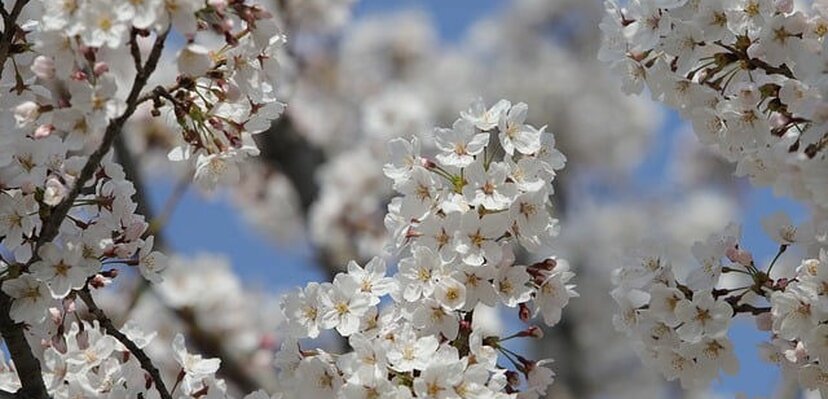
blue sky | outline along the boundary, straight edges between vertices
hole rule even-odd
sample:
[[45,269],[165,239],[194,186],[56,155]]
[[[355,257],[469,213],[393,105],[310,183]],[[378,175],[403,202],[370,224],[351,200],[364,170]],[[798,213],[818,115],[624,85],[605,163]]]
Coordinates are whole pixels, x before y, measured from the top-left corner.
[[[192,254],[205,252],[226,254],[247,284],[253,287],[276,292],[324,278],[313,265],[312,252],[307,245],[290,245],[275,247],[272,240],[256,231],[242,219],[238,211],[222,199],[206,200],[193,190],[189,190],[167,224],[166,235],[177,253]],[[443,40],[452,41],[460,37],[469,23],[500,8],[505,2],[497,0],[366,0],[358,3],[355,10],[355,18],[373,14],[392,12],[401,8],[420,8],[430,12]],[[724,378],[715,388],[722,392],[744,392],[751,396],[768,395],[776,385],[777,375],[776,369],[759,361],[756,344],[765,340],[766,334],[758,333],[749,322],[737,322],[731,332],[742,367],[740,376]],[[777,247],[763,234],[759,222],[762,216],[781,210],[787,211],[797,220],[802,220],[806,215],[803,209],[793,201],[777,198],[767,189],[750,191],[745,199],[742,217],[745,246],[753,250],[756,260],[770,259]],[[649,184],[659,185],[664,178],[663,174],[680,121],[673,115],[667,118],[652,152],[639,169],[638,179]],[[151,198],[156,206],[163,203],[172,190],[172,183],[160,182],[151,186]]]

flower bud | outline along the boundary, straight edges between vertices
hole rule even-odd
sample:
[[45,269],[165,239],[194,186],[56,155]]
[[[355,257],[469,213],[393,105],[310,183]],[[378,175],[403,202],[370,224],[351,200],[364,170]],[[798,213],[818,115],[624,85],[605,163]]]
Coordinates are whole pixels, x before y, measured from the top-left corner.
[[55,74],[55,66],[54,61],[51,57],[41,56],[38,56],[33,60],[31,68],[32,72],[40,79],[49,80],[54,78]]
[[32,123],[37,119],[40,113],[38,104],[32,101],[26,101],[15,107],[14,112],[14,116],[16,123],[18,127],[22,127]]
[[54,130],[55,129],[53,125],[51,124],[44,124],[39,126],[38,127],[34,133],[34,138],[36,139],[40,139],[48,137]]
[[67,192],[66,188],[58,179],[54,177],[50,177],[46,182],[46,187],[44,191],[44,195],[43,202],[50,206],[55,206],[59,204],[65,197]]
[[531,318],[531,312],[527,305],[525,303],[521,303],[519,306],[519,316],[520,320],[524,322],[528,322]]
[[105,73],[109,72],[109,67],[107,63],[103,62],[97,62],[94,66],[93,71],[94,75],[99,77]]

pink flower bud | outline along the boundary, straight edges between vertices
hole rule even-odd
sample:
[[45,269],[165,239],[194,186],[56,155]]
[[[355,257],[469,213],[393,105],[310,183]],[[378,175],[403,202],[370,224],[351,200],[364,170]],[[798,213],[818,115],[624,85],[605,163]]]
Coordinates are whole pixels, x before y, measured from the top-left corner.
[[71,79],[77,81],[83,81],[87,80],[88,77],[86,73],[80,70],[75,70],[70,76]]
[[519,316],[520,320],[524,322],[528,322],[531,318],[531,312],[527,305],[525,303],[521,303],[519,306]]
[[44,192],[44,197],[43,202],[50,206],[55,206],[59,204],[65,197],[67,193],[67,189],[58,179],[54,177],[50,177],[46,182],[46,186]]
[[35,129],[34,136],[35,139],[40,139],[48,137],[54,130],[55,129],[53,125],[51,124],[44,124],[39,126]]

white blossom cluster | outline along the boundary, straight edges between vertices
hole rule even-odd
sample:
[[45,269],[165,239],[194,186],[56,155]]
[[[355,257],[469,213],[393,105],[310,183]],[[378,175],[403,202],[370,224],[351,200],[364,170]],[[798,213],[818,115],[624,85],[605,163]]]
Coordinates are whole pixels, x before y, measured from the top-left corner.
[[[49,309],[57,306],[58,301],[69,296],[71,292],[89,285],[98,288],[108,284],[117,274],[117,269],[102,270],[102,266],[112,264],[136,266],[144,278],[153,282],[160,281],[159,272],[166,268],[167,258],[161,252],[153,251],[154,237],[141,238],[149,226],[142,216],[135,214],[136,205],[131,198],[134,193],[133,185],[126,180],[121,166],[106,159],[89,186],[90,193],[77,197],[54,242],[47,242],[39,246],[37,242],[42,225],[41,214],[50,210],[51,194],[65,188],[56,189],[43,179],[69,181],[77,174],[77,167],[82,166],[83,158],[77,156],[64,161],[60,140],[53,136],[32,141],[32,153],[16,154],[16,162],[25,161],[25,157],[44,153],[51,147],[53,152],[48,163],[33,161],[32,175],[24,172],[19,177],[30,178],[31,192],[25,187],[4,190],[0,198],[0,206],[5,234],[2,245],[13,252],[14,259],[4,264],[2,290],[13,299],[9,315],[16,321],[38,324],[45,320]],[[36,256],[32,253],[34,248],[38,248]]]
[[[375,257],[363,267],[351,261],[347,273],[338,273],[332,283],[311,283],[284,298],[283,307],[289,334],[278,356],[282,382],[288,396],[300,395],[315,398],[447,398],[502,397],[537,398],[545,393],[555,374],[541,361],[531,361],[502,346],[507,339],[541,335],[536,325],[509,337],[487,336],[475,321],[475,310],[479,305],[515,307],[524,322],[539,314],[550,327],[560,320],[562,309],[575,294],[567,262],[553,257],[529,266],[514,265],[513,242],[531,251],[543,247],[557,235],[557,222],[549,214],[549,197],[555,172],[564,166],[565,158],[555,148],[552,134],[523,123],[527,106],[502,100],[489,109],[478,101],[448,129],[435,129],[434,138],[440,151],[433,160],[420,156],[418,140],[391,139],[391,161],[383,169],[401,195],[392,200],[385,222],[394,239],[390,245],[401,252],[397,273],[388,278],[384,261]],[[297,340],[317,337],[322,330],[332,330],[347,338],[354,352],[339,355],[302,348]],[[505,369],[497,358],[500,352],[518,371]],[[518,372],[524,374],[525,384],[521,384]]]
[[736,175],[749,177],[754,186],[771,186],[777,194],[790,196],[821,207],[828,203],[826,183],[828,137],[825,133],[827,103],[824,98],[826,89],[823,73],[827,53],[823,49],[828,28],[828,3],[814,0],[812,10],[795,10],[793,1],[755,0],[634,0],[622,8],[614,1],[606,1],[607,13],[601,25],[604,36],[599,58],[612,64],[623,76],[623,87],[627,93],[640,93],[646,85],[654,98],[679,111],[683,118],[691,121],[701,142],[713,146],[730,161],[736,163]]
[[734,225],[693,245],[692,253],[699,266],[684,275],[671,265],[669,257],[657,249],[633,257],[627,266],[616,271],[612,295],[620,307],[613,323],[634,340],[637,352],[645,363],[660,371],[668,380],[679,379],[684,388],[705,387],[723,371],[730,374],[738,373],[739,366],[727,334],[731,320],[739,314],[753,315],[759,330],[771,332],[770,341],[759,346],[763,359],[778,365],[804,388],[828,394],[828,373],[822,360],[826,353],[825,325],[828,320],[826,262],[828,258],[823,248],[815,258],[805,257],[794,271],[787,273],[773,268],[789,247],[813,245],[815,235],[808,225],[795,226],[784,214],[776,214],[763,221],[764,230],[780,245],[778,253],[766,268],[758,268],[751,252],[739,246],[740,229]]
[[[557,136],[557,145],[578,162],[575,170],[606,170],[616,175],[625,175],[640,161],[659,119],[657,110],[646,100],[626,96],[614,87],[614,79],[594,57],[600,36],[590,29],[560,32],[560,37],[549,38],[544,27],[573,14],[585,19],[584,27],[597,26],[604,10],[591,2],[558,0],[543,3],[544,12],[523,10],[525,1],[509,3],[501,10],[469,27],[468,35],[457,46],[441,43],[438,31],[425,13],[409,11],[357,18],[336,39],[337,46],[309,49],[299,46],[292,51],[303,68],[299,70],[284,123],[322,155],[315,170],[299,176],[302,183],[319,188],[308,210],[281,205],[293,194],[282,176],[292,172],[281,163],[262,158],[273,184],[258,183],[261,168],[243,173],[254,181],[250,187],[267,187],[238,196],[240,210],[278,239],[297,234],[297,225],[307,213],[307,229],[314,243],[335,265],[344,265],[348,259],[367,260],[381,249],[386,238],[382,218],[393,190],[380,171],[387,158],[384,145],[389,138],[418,135],[424,155],[436,152],[429,127],[453,122],[455,109],[464,107],[477,96],[488,98],[520,98],[534,107],[527,121],[542,126],[544,118],[555,120],[549,129],[571,133]],[[306,170],[315,165],[294,161]],[[526,21],[529,15],[541,21]],[[491,82],[483,87],[479,81]]]
[[[130,355],[130,350],[110,335],[106,334],[97,321],[91,322],[71,322],[64,333],[62,326],[43,353],[43,377],[52,398],[102,398],[123,399],[140,397],[149,398],[160,398],[156,390],[148,381],[145,372],[136,357]],[[224,381],[214,376],[220,365],[220,359],[206,359],[199,355],[189,352],[182,335],[178,333],[172,341],[171,352],[179,371],[176,384],[180,397],[195,398],[227,398],[227,388]],[[133,320],[129,320],[121,330],[138,348],[144,349],[155,339],[156,333],[147,333]],[[0,388],[13,392],[20,387],[13,369],[3,368]],[[261,391],[246,395],[244,399],[271,399]]]
[[[195,181],[209,187],[233,174],[237,159],[257,152],[250,135],[265,130],[282,109],[274,94],[273,70],[278,69],[273,54],[285,41],[269,11],[247,1],[157,0],[106,0],[30,1],[20,0],[3,2],[0,41],[0,187],[0,243],[4,250],[0,263],[0,283],[10,322],[3,321],[3,334],[15,362],[21,352],[34,352],[34,361],[52,367],[54,380],[47,388],[54,397],[157,397],[160,393],[150,387],[161,384],[144,363],[141,371],[124,365],[133,363],[114,342],[118,337],[97,312],[89,291],[107,286],[119,273],[117,266],[133,266],[147,280],[156,284],[167,265],[167,257],[154,249],[155,240],[143,215],[136,215],[135,188],[110,152],[122,129],[139,106],[151,106],[152,117],[170,116],[183,142],[170,158],[195,160]],[[187,40],[177,56],[176,83],[149,87],[157,69],[167,41],[173,34]],[[177,384],[185,395],[201,398],[207,391],[200,378],[215,372],[201,368],[196,361],[182,368],[195,367],[193,389]],[[77,319],[76,306],[81,297],[108,333]],[[22,396],[39,389],[38,384],[25,385],[36,377],[31,369],[21,370]],[[213,51],[197,42],[218,37],[221,44]],[[176,352],[188,362],[194,358],[183,355],[183,341]],[[32,342],[11,339],[18,333]]]

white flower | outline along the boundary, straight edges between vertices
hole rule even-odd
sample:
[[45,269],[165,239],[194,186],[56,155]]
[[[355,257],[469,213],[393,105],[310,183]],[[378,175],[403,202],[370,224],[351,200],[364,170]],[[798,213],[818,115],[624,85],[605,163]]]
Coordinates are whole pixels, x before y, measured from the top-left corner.
[[204,75],[212,66],[212,61],[208,49],[200,44],[191,43],[181,49],[178,55],[178,69],[181,74],[192,77],[198,77]]
[[499,297],[502,303],[509,307],[514,307],[521,303],[527,302],[531,297],[533,290],[528,284],[532,277],[527,272],[525,266],[507,266],[499,268],[498,274],[494,282],[495,290]]
[[482,265],[486,261],[490,263],[495,263],[499,262],[502,254],[501,246],[496,241],[504,232],[505,222],[508,217],[502,213],[492,214],[479,218],[476,212],[470,212],[463,215],[461,219],[460,229],[456,234],[455,238],[456,242],[456,250],[462,255],[462,259],[466,264],[474,266]]
[[456,310],[464,307],[466,298],[466,289],[464,285],[458,281],[450,277],[442,277],[435,287],[434,292],[434,296],[437,301],[446,308],[452,310]]
[[509,207],[517,194],[517,189],[514,183],[506,181],[509,174],[509,167],[504,163],[494,162],[489,165],[488,170],[484,170],[484,165],[480,162],[474,162],[466,168],[465,178],[468,183],[463,187],[463,192],[470,205],[477,207],[480,206],[488,210],[501,210]]
[[193,387],[203,378],[214,375],[218,371],[221,361],[219,358],[209,359],[205,359],[200,355],[189,353],[186,348],[183,335],[179,333],[174,338],[172,343],[173,355],[176,361],[184,371],[185,375],[182,381],[182,385],[187,392],[191,392]]
[[563,308],[569,303],[570,298],[579,296],[575,289],[575,284],[569,284],[570,280],[574,277],[574,273],[570,271],[568,262],[562,259],[556,259],[557,264],[545,280],[538,289],[534,300],[535,308],[535,316],[540,311],[546,325],[551,326],[555,325],[560,321]]
[[82,288],[85,284],[88,277],[98,271],[88,266],[87,262],[82,262],[81,257],[80,247],[72,244],[67,244],[65,248],[61,248],[52,243],[45,243],[38,252],[41,259],[30,266],[32,275],[39,280],[47,283],[54,298],[58,299],[67,296],[71,290]]
[[435,142],[437,146],[442,152],[437,155],[437,159],[444,165],[458,167],[466,167],[470,165],[474,162],[474,157],[482,152],[489,140],[489,133],[476,133],[475,128],[471,123],[463,119],[457,119],[450,130],[441,128],[435,129]]
[[801,240],[800,234],[796,226],[791,221],[787,214],[783,212],[778,212],[767,217],[762,220],[762,226],[766,234],[767,234],[775,241],[781,245],[791,245]]
[[678,304],[685,299],[685,296],[679,289],[659,283],[653,285],[650,290],[650,297],[649,308],[655,318],[662,321],[668,326],[675,327],[679,322],[676,316],[676,309]]
[[17,322],[39,323],[46,317],[46,309],[50,301],[48,290],[45,284],[41,282],[29,275],[24,274],[14,279],[6,280],[2,285],[2,289],[4,293],[13,299],[9,313],[10,317]]
[[508,113],[503,113],[498,123],[500,143],[507,154],[513,155],[515,150],[523,154],[532,154],[538,151],[541,146],[540,138],[545,129],[545,126],[538,130],[531,126],[524,124],[527,115],[528,107],[525,103],[518,103],[511,107]]
[[413,256],[402,259],[399,264],[399,275],[398,277],[403,298],[407,301],[411,302],[416,301],[422,297],[426,297],[431,296],[438,280],[445,272],[443,269],[443,263],[439,256],[430,248],[423,246],[415,246],[412,250]]
[[303,359],[296,370],[297,386],[301,387],[302,396],[312,399],[326,399],[336,397],[336,394],[343,382],[335,367],[320,359],[320,356],[311,356]]
[[387,356],[389,362],[394,370],[401,372],[408,372],[416,369],[420,370],[424,369],[438,349],[439,342],[435,336],[428,335],[418,338],[411,330],[398,335],[393,343],[388,349]]
[[486,131],[490,130],[497,126],[504,114],[508,111],[511,106],[510,102],[506,100],[500,100],[489,109],[487,110],[483,101],[482,98],[477,98],[466,112],[461,112],[461,117],[472,123],[479,129]]
[[676,306],[675,311],[676,317],[681,324],[677,330],[680,337],[684,340],[691,342],[697,342],[706,336],[716,337],[725,332],[733,315],[733,310],[728,303],[714,299],[710,291],[699,291],[694,294],[692,301],[685,299],[680,301]]
[[324,284],[319,296],[322,311],[321,315],[320,324],[325,329],[335,328],[342,336],[347,336],[357,332],[360,322],[360,317],[366,313],[371,305],[371,295],[361,291],[360,283],[352,276],[344,274],[338,274],[335,279],[333,284]]
[[783,338],[791,340],[804,337],[816,326],[822,315],[815,306],[812,306],[815,298],[814,292],[800,285],[795,285],[790,287],[783,292],[775,291],[771,294],[771,313],[773,317],[773,331]]
[[82,7],[83,13],[83,25],[85,28],[81,36],[87,46],[94,47],[100,47],[105,45],[110,48],[116,48],[122,45],[126,40],[129,28],[126,22],[131,16],[128,10],[122,5],[126,2],[107,0],[99,0],[92,4],[87,3]]
[[371,305],[376,305],[380,300],[379,298],[392,292],[396,287],[396,280],[390,277],[386,277],[386,268],[385,261],[378,257],[374,257],[363,268],[353,261],[349,262],[347,268],[348,273],[359,285],[359,290],[372,296]]
[[400,209],[400,214],[408,219],[419,219],[435,205],[437,197],[442,185],[440,180],[436,179],[432,173],[421,167],[414,167],[407,179],[401,182],[397,188],[400,193],[404,194]]
[[158,251],[153,251],[154,241],[154,236],[150,236],[145,241],[138,254],[138,267],[141,274],[144,278],[153,283],[158,284],[163,280],[160,273],[166,269],[169,263],[169,258],[164,254]]
[[421,330],[421,334],[440,334],[449,340],[453,340],[457,337],[459,329],[459,318],[457,313],[453,311],[449,311],[434,299],[426,299],[417,303],[411,318],[412,325]]
[[297,289],[296,292],[285,295],[282,302],[282,310],[285,316],[291,334],[297,337],[302,338],[306,337],[315,338],[319,335],[319,326],[321,315],[319,296],[320,285],[311,281],[304,289]]
[[420,148],[419,141],[416,137],[412,137],[411,141],[400,138],[393,139],[388,142],[389,162],[384,165],[383,170],[386,176],[394,180],[395,185],[407,179],[412,169],[421,164],[420,159]]
[[453,387],[461,382],[466,365],[458,359],[456,349],[449,347],[443,347],[415,380],[414,379],[413,388],[418,398],[440,399],[452,397],[453,393]]

